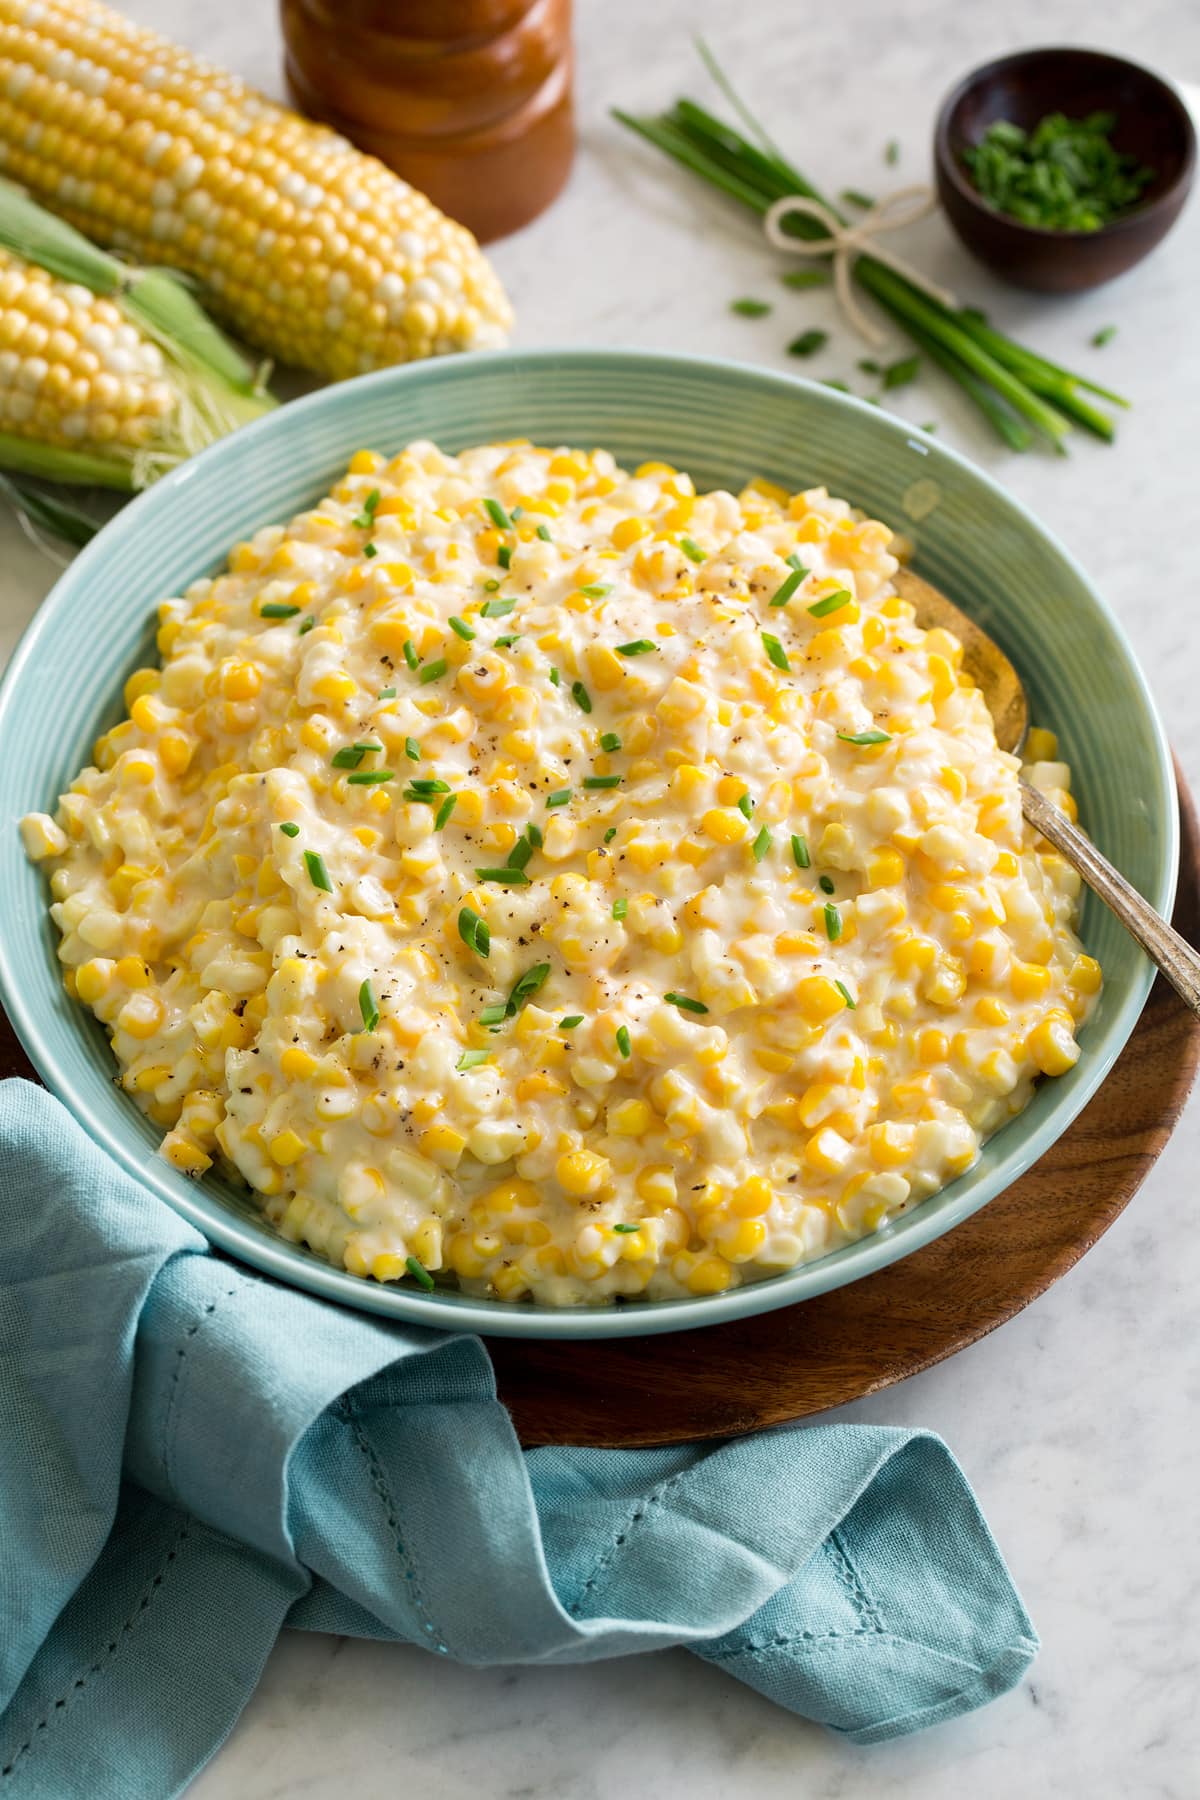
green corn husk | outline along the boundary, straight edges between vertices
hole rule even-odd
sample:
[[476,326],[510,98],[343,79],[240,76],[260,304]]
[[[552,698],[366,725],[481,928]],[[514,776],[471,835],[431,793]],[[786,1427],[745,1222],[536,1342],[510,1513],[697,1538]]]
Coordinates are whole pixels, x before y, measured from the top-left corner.
[[261,374],[207,317],[184,281],[164,269],[138,269],[120,262],[32,200],[23,190],[0,178],[0,248],[61,282],[77,284],[113,303],[144,340],[155,344],[164,357],[163,378],[174,392],[175,404],[149,442],[141,446],[81,441],[77,446],[54,445],[11,430],[0,431],[0,468],[63,483],[103,486],[128,491],[144,487],[197,451],[275,406]]

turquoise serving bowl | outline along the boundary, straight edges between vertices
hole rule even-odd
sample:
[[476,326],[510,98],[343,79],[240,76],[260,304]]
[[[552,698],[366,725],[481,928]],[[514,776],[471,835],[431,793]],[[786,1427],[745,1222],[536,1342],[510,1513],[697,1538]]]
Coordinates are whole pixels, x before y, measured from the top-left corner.
[[612,350],[489,353],[386,371],[323,390],[245,428],[180,468],[123,510],[67,569],[25,634],[0,689],[0,996],[43,1080],[110,1155],[224,1250],[280,1279],[362,1309],[431,1326],[519,1336],[590,1338],[688,1329],[791,1304],[879,1270],[947,1231],[996,1196],[1051,1146],[1100,1085],[1129,1036],[1148,993],[1153,971],[1133,942],[1092,896],[1083,908],[1082,939],[1105,968],[1105,988],[1071,1073],[1041,1086],[1029,1107],[990,1141],[971,1171],[883,1231],[797,1270],[714,1297],[598,1308],[545,1309],[379,1285],[353,1277],[274,1235],[247,1194],[217,1179],[187,1180],[156,1155],[157,1133],[113,1083],[114,1064],[103,1029],[62,989],[44,877],[24,859],[15,822],[28,810],[47,810],[88,758],[96,735],[120,718],[123,677],[153,656],[155,603],[217,567],[232,544],[266,522],[282,521],[330,489],[353,450],[368,444],[390,453],[415,438],[433,438],[446,450],[521,435],[545,444],[609,448],[627,463],[663,458],[689,471],[699,485],[734,488],[758,474],[795,489],[822,484],[914,538],[914,565],[992,633],[1026,679],[1034,719],[1057,730],[1086,825],[1102,849],[1162,913],[1170,914],[1177,866],[1177,806],[1168,748],[1146,685],[1118,625],[1077,563],[1023,508],[956,454],[879,410],[815,384],[726,362]]

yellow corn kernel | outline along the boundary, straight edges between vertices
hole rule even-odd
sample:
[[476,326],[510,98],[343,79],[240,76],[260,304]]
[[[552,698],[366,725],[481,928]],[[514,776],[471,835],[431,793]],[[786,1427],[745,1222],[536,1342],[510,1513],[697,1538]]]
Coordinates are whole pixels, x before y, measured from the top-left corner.
[[740,1183],[729,1200],[729,1209],[739,1219],[757,1219],[769,1211],[774,1201],[774,1191],[769,1181],[763,1176],[753,1176]]
[[623,551],[629,549],[634,544],[651,534],[652,527],[644,518],[633,516],[618,521],[611,531],[611,542],[616,549]]
[[1028,731],[1023,752],[1025,762],[1055,761],[1058,757],[1058,740],[1055,732],[1042,728],[1034,727]]
[[116,966],[113,961],[105,958],[94,958],[80,966],[75,973],[78,998],[88,1005],[95,1005],[108,991],[112,982]]
[[804,1018],[811,1024],[816,1025],[828,1019],[845,1008],[845,1001],[834,982],[825,976],[815,975],[801,979],[794,991],[795,1003]]
[[451,1237],[446,1247],[446,1263],[456,1275],[470,1279],[477,1279],[483,1275],[487,1266],[487,1257],[480,1254],[473,1242],[472,1234],[463,1231]]
[[118,1014],[116,1022],[118,1029],[139,1040],[148,1040],[160,1029],[165,1013],[163,1003],[156,993],[147,988],[133,993]]
[[729,1262],[741,1262],[750,1260],[763,1245],[766,1235],[766,1226],[760,1218],[744,1218],[717,1237],[717,1248]]
[[702,831],[715,842],[730,845],[743,841],[749,828],[748,822],[741,813],[732,809],[712,808],[705,812],[700,822]]
[[1011,991],[1016,999],[1025,1001],[1042,997],[1050,988],[1053,978],[1049,968],[1034,963],[1014,960],[1009,976]]
[[515,1092],[518,1101],[524,1102],[545,1094],[553,1094],[562,1095],[567,1091],[563,1084],[544,1071],[535,1071],[529,1075],[520,1078],[516,1084]]
[[607,1183],[612,1170],[607,1159],[595,1153],[583,1150],[565,1152],[558,1158],[555,1169],[556,1178],[563,1191],[575,1197],[586,1197],[597,1193]]
[[292,1167],[306,1154],[308,1147],[303,1139],[293,1130],[287,1129],[274,1135],[267,1146],[270,1157],[279,1167]]
[[1093,958],[1084,953],[1075,958],[1068,975],[1069,983],[1081,993],[1091,995],[1098,992],[1102,983],[1102,974],[1100,964]]
[[1066,1073],[1078,1059],[1081,1050],[1074,1037],[1074,1023],[1069,1014],[1062,1009],[1054,1009],[1028,1035],[1025,1042],[1026,1052],[1033,1060],[1042,1073],[1048,1076],[1056,1076]]
[[609,1132],[615,1135],[639,1138],[649,1130],[654,1121],[653,1111],[645,1100],[636,1098],[623,1101],[608,1109],[606,1122]]
[[178,1130],[171,1130],[163,1140],[160,1151],[167,1161],[180,1172],[193,1177],[201,1175],[212,1166],[212,1158],[186,1134]]
[[141,958],[134,956],[123,956],[117,962],[115,968],[116,977],[131,989],[142,989],[151,985],[152,977],[150,970]]
[[585,656],[589,675],[595,687],[601,691],[612,691],[624,680],[625,672],[621,659],[607,646],[591,643],[586,647]]
[[421,1154],[448,1171],[456,1168],[466,1147],[466,1140],[455,1128],[442,1124],[431,1126],[422,1133],[419,1143]]
[[646,1204],[655,1207],[673,1206],[676,1196],[676,1180],[674,1172],[669,1166],[660,1164],[647,1164],[639,1172],[635,1179],[635,1191]]
[[319,677],[313,682],[313,692],[321,698],[336,702],[348,700],[357,692],[357,685],[347,672],[334,670]]
[[133,672],[124,683],[123,696],[126,710],[131,713],[135,702],[141,697],[156,691],[161,681],[161,671],[148,668],[142,668]]
[[905,861],[900,852],[888,846],[880,846],[873,851],[868,859],[866,869],[868,884],[873,889],[895,886],[905,878]]
[[948,1038],[944,1032],[932,1027],[926,1027],[917,1036],[917,1052],[919,1061],[928,1066],[940,1065],[945,1062],[949,1052]]
[[692,1293],[699,1295],[715,1294],[726,1290],[732,1281],[732,1270],[728,1260],[719,1256],[708,1256],[696,1262],[686,1276],[685,1284]]
[[1000,1026],[1009,1022],[1010,1016],[1009,1011],[1000,1000],[993,996],[984,996],[977,1001],[974,1010],[976,1020],[983,1025]]
[[298,1046],[290,1046],[281,1054],[280,1065],[282,1074],[289,1080],[306,1080],[313,1075],[317,1067],[316,1059],[307,1051]]

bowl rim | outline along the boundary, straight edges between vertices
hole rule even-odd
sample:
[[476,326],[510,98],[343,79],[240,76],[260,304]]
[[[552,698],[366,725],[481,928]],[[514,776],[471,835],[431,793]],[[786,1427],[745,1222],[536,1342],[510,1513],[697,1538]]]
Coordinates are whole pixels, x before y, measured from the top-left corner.
[[[603,1307],[545,1308],[375,1284],[326,1263],[276,1235],[252,1232],[219,1196],[181,1178],[161,1158],[137,1158],[123,1129],[124,1108],[101,1114],[75,1099],[52,1042],[53,1012],[41,1012],[12,965],[8,933],[0,931],[0,1003],[46,1087],[123,1171],[154,1193],[222,1251],[289,1286],[405,1324],[492,1336],[597,1339],[700,1329],[789,1305],[874,1274],[945,1234],[1011,1185],[1065,1132],[1108,1075],[1142,1012],[1156,971],[1146,957],[1106,1029],[1107,1046],[1014,1155],[968,1192],[934,1210],[928,1201],[904,1216],[902,1232],[881,1231],[845,1247],[853,1257],[832,1254],[720,1295]],[[884,435],[914,443],[916,427],[806,377],[719,357],[585,345],[473,352],[469,357],[397,365],[316,390],[244,426],[174,469],[120,510],[64,570],[29,621],[0,680],[0,741],[10,701],[28,664],[55,630],[57,612],[98,561],[116,553],[158,505],[227,455],[232,444],[302,428],[307,417],[364,388],[457,376],[467,368],[508,366],[517,378],[526,366],[550,370],[574,363],[600,365],[624,362],[686,376],[698,372],[777,393],[807,393],[829,407],[856,412]],[[922,454],[949,464],[985,489],[1060,557],[1106,622],[1144,708],[1156,755],[1164,815],[1155,904],[1169,917],[1178,873],[1180,835],[1175,772],[1163,724],[1144,675],[1122,626],[1087,574],[1061,541],[995,479],[950,446],[930,440],[920,443]],[[929,1200],[951,1194],[968,1173]]]
[[[958,196],[984,217],[1036,243],[1093,244],[1113,241],[1151,220],[1186,196],[1194,177],[1197,155],[1197,135],[1191,112],[1177,87],[1166,77],[1129,58],[1091,46],[1058,44],[1023,49],[995,58],[971,70],[954,84],[939,105],[934,132],[935,169],[949,182]],[[1054,229],[1026,223],[989,205],[961,168],[951,142],[951,125],[960,104],[972,89],[1004,71],[1028,65],[1056,55],[1105,64],[1134,74],[1159,90],[1180,124],[1184,157],[1176,176],[1160,194],[1092,231]]]

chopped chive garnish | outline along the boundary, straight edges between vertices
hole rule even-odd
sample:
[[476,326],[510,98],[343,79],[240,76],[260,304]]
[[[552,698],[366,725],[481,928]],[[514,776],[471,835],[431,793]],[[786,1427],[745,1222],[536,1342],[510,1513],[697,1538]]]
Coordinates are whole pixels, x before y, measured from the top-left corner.
[[820,384],[834,391],[849,394],[853,392],[848,383],[840,379],[834,378],[822,380]]
[[852,734],[843,732],[836,733],[839,739],[856,746],[863,747],[877,746],[891,741],[891,734],[878,729],[872,729]]
[[780,277],[782,284],[792,290],[804,290],[827,284],[831,281],[831,271],[825,267],[793,270]]
[[376,1029],[380,1021],[379,1009],[370,980],[365,978],[360,987],[358,998],[364,1029],[369,1032]]
[[420,1261],[415,1256],[410,1254],[406,1258],[406,1267],[409,1273],[420,1287],[428,1291],[433,1291],[435,1284],[433,1277]]
[[512,522],[509,514],[500,502],[493,498],[484,498],[483,505],[493,523],[498,529],[506,530],[511,528]]
[[476,879],[482,882],[490,882],[502,885],[529,885],[529,877],[521,870],[511,867],[503,868],[475,868]]
[[707,1014],[709,1010],[706,1004],[695,999],[672,991],[667,993],[663,997],[665,1002],[683,1011],[699,1015]]
[[457,1061],[456,1068],[460,1072],[469,1070],[480,1066],[489,1061],[491,1051],[484,1049],[476,1049],[464,1052]]
[[567,805],[571,800],[573,790],[570,787],[558,790],[548,795],[545,803],[547,809],[556,809]]
[[498,618],[505,617],[513,611],[516,605],[516,600],[512,597],[502,599],[490,599],[482,606],[481,613],[483,617],[492,618]]
[[519,504],[513,507],[510,516],[514,524],[523,516],[525,509]]
[[799,357],[808,357],[818,352],[828,341],[828,332],[817,329],[809,329],[792,340],[787,346],[788,354]]
[[552,537],[548,527],[543,523],[536,526],[536,534],[539,539],[545,542],[552,542]]
[[372,542],[368,542],[364,545],[363,552],[364,556],[370,559],[375,557],[379,554],[376,545]]
[[448,783],[439,778],[421,778],[413,777],[410,784],[413,790],[423,794],[446,793],[450,791]]
[[448,822],[457,804],[457,795],[451,793],[443,801],[435,817],[435,830],[442,830]]
[[587,597],[593,599],[603,598],[613,591],[613,584],[593,583],[581,587],[578,591]]
[[571,694],[576,703],[585,714],[590,714],[592,710],[592,704],[589,693],[582,681],[577,680],[572,683]]
[[410,760],[417,761],[421,760],[421,750],[419,744],[411,735],[405,738],[405,754]]
[[490,929],[484,920],[469,907],[463,907],[459,912],[457,924],[460,937],[467,947],[486,960],[490,950]]
[[510,647],[517,642],[522,634],[517,633],[498,636],[494,641],[496,647],[506,648]]
[[883,386],[886,391],[906,385],[915,379],[920,369],[920,355],[913,355],[894,362],[884,368],[882,372]]
[[769,303],[750,297],[735,299],[730,305],[730,311],[739,316],[756,318],[768,315],[772,310]]
[[899,161],[900,153],[900,145],[896,139],[890,139],[885,150],[885,161],[889,166],[893,166]]
[[639,1230],[639,1226],[635,1224],[625,1223],[619,1223],[612,1226],[613,1233],[624,1234],[630,1234],[635,1233]]
[[280,824],[279,829],[284,835],[290,838],[296,837],[299,833],[300,828],[298,824],[289,821]]
[[869,210],[875,203],[874,198],[859,190],[848,189],[842,190],[841,197],[846,203],[864,210]]
[[555,667],[551,667],[549,671],[549,678],[552,684],[557,687],[561,685],[561,678],[560,671]]
[[511,546],[507,545],[501,545],[497,552],[497,562],[499,566],[507,571],[511,568],[513,551]]
[[823,909],[824,921],[827,937],[832,942],[837,940],[841,936],[842,924],[841,917],[837,907],[831,903],[826,903]]
[[615,788],[621,784],[621,775],[586,776],[582,784],[585,790],[605,790]]
[[836,979],[834,984],[843,997],[847,1007],[852,1010],[856,1009],[856,1003],[849,991],[843,982]]
[[361,514],[351,521],[353,527],[360,529],[370,529],[374,526],[375,514],[381,499],[381,494],[378,489],[374,489],[365,497]]
[[793,568],[791,572],[773,595],[769,603],[770,607],[782,607],[786,605],[803,581],[808,571],[802,568]]
[[606,732],[600,735],[599,743],[602,750],[611,753],[620,751],[622,747],[622,740],[616,732]]
[[615,838],[617,831],[617,827],[610,827],[605,832],[603,838],[603,843],[607,845]]
[[369,786],[384,784],[391,781],[395,778],[393,772],[389,770],[383,769],[370,771],[361,771],[348,774],[346,778],[348,785]]
[[835,891],[835,885],[831,878],[827,875],[820,875],[818,884],[821,890],[827,894],[833,894]]
[[1116,336],[1118,327],[1114,325],[1109,325],[1098,330],[1091,338],[1092,347],[1104,347]]
[[534,850],[534,846],[527,837],[521,837],[514,844],[508,856],[506,866],[520,870],[525,869],[531,859]]
[[466,641],[472,641],[476,635],[476,631],[457,615],[451,615],[448,621],[450,627],[458,636]]
[[753,843],[752,852],[756,862],[761,862],[770,850],[772,843],[771,835],[767,827],[763,825]]
[[741,794],[736,804],[739,811],[749,820],[753,814],[755,803],[749,792]]
[[439,658],[421,668],[418,679],[421,685],[427,685],[438,679],[446,673],[448,664],[445,658]]
[[612,908],[612,915],[613,919],[619,922],[626,918],[628,911],[628,898],[622,897],[614,901]]
[[524,973],[514,985],[510,993],[507,1004],[509,1016],[520,1010],[526,1001],[542,987],[550,972],[550,964],[547,962],[536,965]]
[[396,697],[398,689],[394,686],[390,686],[380,691],[378,698],[382,701],[390,700]]
[[789,659],[779,639],[771,634],[763,631],[761,635],[764,648],[770,662],[779,669],[786,672],[791,668]]
[[791,838],[791,844],[793,856],[796,866],[801,869],[808,869],[810,865],[810,856],[805,836],[801,834],[793,834]]
[[331,758],[331,766],[340,769],[356,769],[362,762],[366,753],[366,746],[359,744],[341,747]]
[[479,1016],[479,1021],[483,1026],[494,1027],[504,1022],[508,1015],[507,1008],[504,1003],[496,1003],[482,1009]]
[[411,639],[406,639],[403,646],[403,653],[404,659],[409,669],[415,672],[419,666],[419,659]]
[[811,617],[822,618],[828,616],[850,603],[853,597],[848,590],[839,589],[823,597],[806,609]]
[[638,639],[616,647],[618,654],[628,657],[638,656],[652,652],[658,647],[651,641],[646,639]]
[[314,617],[308,616],[303,620],[298,628],[298,635],[303,636],[315,628],[316,621]]
[[564,1030],[572,1030],[583,1022],[584,1015],[569,1015],[559,1021],[559,1029]]
[[616,1030],[615,1039],[617,1048],[622,1058],[629,1058],[631,1054],[631,1043],[628,1028],[623,1025]]
[[526,825],[525,832],[530,843],[536,848],[540,848],[543,843],[543,835],[540,827],[532,821]]
[[261,618],[284,619],[296,616],[300,611],[300,607],[290,604],[273,602],[264,604],[260,609]]
[[691,536],[684,536],[679,541],[679,547],[690,560],[696,563],[701,563],[706,560],[706,554]]
[[488,578],[483,584],[484,591],[490,593],[494,593],[498,591],[501,584],[499,580],[495,578]]
[[872,375],[882,375],[883,367],[877,360],[870,358],[863,358],[858,361],[856,365],[861,372]]
[[322,856],[316,852],[307,849],[304,853],[305,864],[312,885],[325,892],[332,893],[332,885]]

